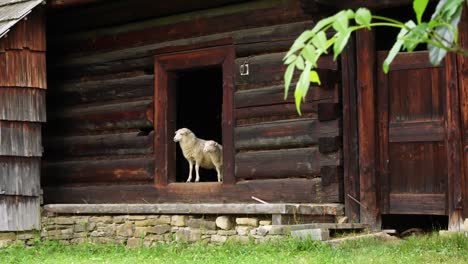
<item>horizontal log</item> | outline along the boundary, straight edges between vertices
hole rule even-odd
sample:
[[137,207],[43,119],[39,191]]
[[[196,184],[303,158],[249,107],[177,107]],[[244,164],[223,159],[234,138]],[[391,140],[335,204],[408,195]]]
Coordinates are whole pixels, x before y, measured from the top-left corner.
[[311,17],[303,12],[300,1],[286,1],[289,3],[284,3],[280,0],[269,0],[243,3],[227,8],[223,7],[215,9],[198,11],[191,13],[153,19],[110,28],[101,28],[94,30],[62,35],[56,38],[51,38],[49,49],[54,50],[58,48],[67,52],[98,51],[114,50],[173,40],[237,30],[248,28],[265,26],[275,24],[281,24],[310,19]]
[[138,99],[138,100],[127,102],[111,102],[107,104],[99,105],[83,105],[57,110],[51,110],[48,124],[47,125],[47,132],[52,135],[60,133],[60,134],[74,132],[108,131],[122,129],[138,129],[153,128],[153,114],[152,99]]
[[320,167],[327,166],[339,165],[340,161],[340,155],[336,154],[325,155],[320,154],[316,146],[311,148],[305,148],[282,150],[262,151],[239,153],[235,156],[236,170],[235,174],[236,178],[249,179],[285,178],[292,177],[318,177],[320,174]]
[[41,127],[41,123],[19,122],[0,121],[0,156],[10,156],[33,157],[38,157],[42,156],[42,148]]
[[337,183],[341,185],[342,187],[343,179],[343,167],[341,166],[324,166],[320,168],[320,175],[322,180],[321,182],[322,186],[327,186],[331,184]]
[[41,89],[21,88],[0,87],[0,120],[19,121],[42,122],[46,122],[46,95],[45,91]]
[[[236,51],[240,56],[244,45],[254,45],[260,43],[268,43],[273,40],[278,41],[282,40],[284,37],[289,38],[286,32],[291,31],[292,36],[296,32],[310,25],[309,21],[295,23],[253,28],[221,33],[198,37],[186,38],[178,40],[162,42],[114,51],[106,52],[100,52],[83,56],[70,55],[66,56],[62,54],[52,58],[49,65],[52,65],[53,72],[59,72],[69,76],[87,76],[97,74],[145,69],[151,70],[153,68],[154,60],[153,58],[154,54],[163,49],[168,48],[174,49],[174,47],[180,48],[198,45],[208,48],[207,43],[217,42],[221,39],[231,38],[236,47]],[[265,50],[262,53],[269,51]]]
[[3,68],[0,72],[0,87],[24,87],[45,89],[47,88],[46,77],[46,59],[45,52],[39,52],[27,50],[9,50],[4,52],[0,52],[0,68]]
[[342,114],[339,103],[319,103],[318,106],[318,119],[321,121],[327,121],[337,119],[342,116]]
[[217,183],[175,183],[167,185],[167,187],[157,188],[153,185],[119,185],[97,186],[69,187],[44,187],[44,204],[59,203],[168,203],[172,202],[183,203],[231,203],[235,202],[248,203],[252,202],[252,195],[270,203],[331,203],[340,202],[339,197],[339,189],[337,185],[332,185],[322,188],[319,177],[314,179],[289,179],[244,181],[231,185],[225,185]]
[[443,141],[445,137],[445,128],[444,121],[440,120],[436,120],[432,121],[412,122],[391,122],[389,125],[389,142],[416,142],[439,141]]
[[[265,106],[252,107],[237,109],[235,110],[236,122],[237,125],[246,125],[267,122],[290,119],[297,119],[299,116],[294,103],[287,104],[280,104]],[[316,101],[311,103],[306,103],[301,106],[302,117],[307,118],[317,118],[317,105]]]
[[0,215],[3,217],[0,217],[0,231],[21,231],[40,230],[40,204],[39,197],[10,196],[0,195]]
[[[284,99],[284,85],[276,85],[270,87],[248,90],[242,90],[235,92],[235,104],[236,108],[254,107],[259,106],[264,106],[276,104],[294,103],[294,89],[290,89],[290,90],[286,99]],[[315,86],[311,87],[306,97],[306,102],[309,102],[323,100],[331,100],[338,97],[338,90],[322,87]]]
[[7,195],[40,196],[40,171],[41,159],[39,158],[6,157],[0,157],[0,194]]
[[427,194],[419,193],[421,194],[411,193],[390,193],[390,205],[389,212],[384,213],[397,214],[409,214],[413,215],[415,214],[436,215],[447,215],[446,206],[446,194],[441,193],[439,194]]
[[47,186],[64,184],[93,183],[93,184],[100,183],[145,182],[151,181],[154,176],[154,158],[152,156],[141,158],[127,158],[107,160],[86,160],[74,161],[52,162],[45,162],[43,165],[42,184]]
[[[320,153],[329,153],[338,151],[341,147],[342,145],[342,136],[326,135],[323,137],[318,138],[318,142],[319,150]],[[329,121],[327,122],[331,122],[333,121]]]
[[136,76],[125,76],[121,78],[116,78],[110,75],[109,79],[86,81],[64,81],[51,85],[53,93],[49,93],[49,97],[56,101],[66,104],[74,104],[107,101],[121,99],[128,99],[149,96],[153,96],[154,82],[154,75],[141,74],[139,71]]
[[337,121],[325,122],[319,122],[314,119],[295,119],[293,120],[279,121],[239,127],[235,128],[235,148],[238,150],[254,150],[277,149],[307,147],[318,143],[318,139],[325,136],[330,136],[338,135],[339,131],[339,125]]
[[313,215],[343,215],[343,205],[331,203],[325,204],[291,204],[277,203],[273,204],[243,203],[203,203],[199,204],[179,203],[153,204],[145,204],[140,204],[49,204],[42,207],[47,213],[66,214],[213,214],[217,215],[222,214],[251,214],[255,215],[262,214],[290,214]]
[[120,133],[95,135],[47,138],[44,140],[45,158],[48,159],[58,157],[60,158],[64,156],[71,157],[75,157],[107,155],[124,155],[147,154],[153,153],[154,135],[152,131],[149,135],[143,135],[142,132],[130,132],[128,133]]
[[[285,55],[283,52],[268,54],[245,58],[240,58],[236,59],[236,86],[237,90],[244,90],[274,85],[283,83],[284,73],[286,69],[286,65],[284,65],[282,60]],[[334,61],[332,56],[324,56],[319,59],[317,63],[317,67],[322,74],[328,71],[327,75],[332,76],[337,69],[337,63]],[[249,63],[249,75],[240,75],[240,66],[245,63]],[[327,81],[323,80],[323,86],[328,87],[332,87],[336,82],[337,78],[326,78]]]

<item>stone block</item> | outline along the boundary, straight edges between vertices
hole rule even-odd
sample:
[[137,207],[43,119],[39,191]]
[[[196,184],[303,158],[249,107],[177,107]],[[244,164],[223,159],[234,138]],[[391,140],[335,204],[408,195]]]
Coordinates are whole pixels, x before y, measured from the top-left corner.
[[259,221],[259,223],[260,226],[271,225],[272,223],[272,221],[270,220],[263,220]]
[[133,230],[133,224],[131,223],[126,223],[119,225],[116,229],[116,235],[118,236],[125,237],[129,237],[133,236],[134,231]]
[[128,216],[126,215],[122,215],[124,216],[114,216],[113,219],[113,223],[119,224],[123,223],[128,220]]
[[215,222],[217,227],[224,230],[229,230],[233,228],[233,222],[231,217],[225,216],[220,216],[216,218]]
[[87,224],[89,222],[89,218],[91,217],[88,216],[76,216],[78,217],[74,217],[75,224]]
[[103,237],[107,234],[105,232],[101,231],[93,231],[90,233],[90,237]]
[[5,248],[13,244],[13,241],[11,240],[0,240],[0,249],[3,248]]
[[14,232],[10,232],[2,233],[0,231],[0,240],[15,240],[16,238],[16,234]]
[[235,230],[218,230],[217,233],[218,235],[225,236],[229,236],[236,235],[237,233],[237,231]]
[[55,224],[64,225],[72,225],[76,222],[75,221],[72,217],[56,217],[54,221],[55,221]]
[[174,226],[182,227],[187,226],[188,216],[184,215],[175,215],[171,217],[171,225]]
[[96,227],[96,223],[94,222],[89,222],[86,227],[87,231],[93,231]]
[[236,223],[237,225],[248,226],[257,227],[259,222],[258,218],[236,218]]
[[211,238],[211,242],[216,243],[225,243],[227,240],[227,236],[219,235],[212,235]]
[[245,226],[237,226],[236,228],[237,234],[241,236],[245,236],[249,235],[250,231],[252,228],[253,227]]
[[164,225],[157,225],[152,227],[148,227],[147,229],[147,233],[156,234],[163,234],[171,232],[171,226],[166,224],[162,224]]
[[34,235],[31,233],[20,233],[22,234],[18,234],[17,237],[18,240],[25,240],[34,238]]
[[289,235],[290,233],[290,227],[288,226],[277,226],[273,225],[270,230],[268,234],[271,235]]
[[202,238],[201,237],[202,234],[200,230],[196,229],[184,228],[186,229],[180,229],[176,232],[175,239],[176,241],[187,242],[193,242],[198,241]]
[[171,224],[171,216],[167,215],[162,215],[158,217],[157,218],[157,224]]
[[109,224],[112,223],[113,219],[111,216],[92,216],[94,217],[90,217],[89,222],[98,223],[105,223]]
[[83,232],[87,231],[87,224],[85,223],[78,223],[80,224],[75,224],[74,227],[74,232]]
[[126,247],[128,248],[132,248],[141,247],[143,244],[143,240],[139,238],[129,238],[127,241]]
[[77,233],[73,233],[73,238],[85,238],[89,236],[90,235],[86,232],[79,232]]
[[317,228],[318,229],[311,229],[297,230],[291,231],[291,237],[303,239],[310,239],[320,241],[324,241],[329,239],[329,231],[325,229],[321,229]]
[[272,227],[271,225],[268,225],[264,226],[260,226],[260,227],[256,229],[256,235],[262,236],[266,236],[268,234]]
[[147,219],[147,216],[141,215],[128,215],[127,218],[129,220],[143,220]]
[[147,229],[149,228],[146,227],[135,227],[134,237],[135,236],[137,238],[145,237],[147,233]]
[[193,228],[205,230],[216,230],[216,223],[212,221],[208,221],[203,219],[189,219],[187,222],[187,226],[191,228]]
[[202,234],[205,235],[212,235],[217,234],[217,230],[207,230],[201,229]]
[[74,238],[69,241],[73,244],[80,244],[88,242],[88,239],[83,237],[84,238]]

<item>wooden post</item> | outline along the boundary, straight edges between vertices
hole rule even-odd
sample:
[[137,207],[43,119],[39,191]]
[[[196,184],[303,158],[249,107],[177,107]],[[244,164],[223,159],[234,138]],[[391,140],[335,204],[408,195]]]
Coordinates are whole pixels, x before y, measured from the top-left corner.
[[376,141],[376,129],[375,98],[375,71],[376,67],[375,32],[367,30],[357,31],[356,55],[357,59],[357,94],[358,112],[359,166],[360,200],[361,205],[360,212],[360,218],[362,223],[368,224],[374,229],[379,229],[381,224],[380,221],[380,214],[377,202],[376,177],[376,160],[377,154]]
[[352,38],[341,56],[342,74],[342,89],[343,133],[343,153],[344,175],[344,193],[345,209],[346,215],[351,223],[355,222],[359,222],[360,214],[359,204],[352,200],[352,197],[359,200],[359,184],[358,135],[357,104],[357,95],[355,79],[356,81],[356,71],[355,40]]

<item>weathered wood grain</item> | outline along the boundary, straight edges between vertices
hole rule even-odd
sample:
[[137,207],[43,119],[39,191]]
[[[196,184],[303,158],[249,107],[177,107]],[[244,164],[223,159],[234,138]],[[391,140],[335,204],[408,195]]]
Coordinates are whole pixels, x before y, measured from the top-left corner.
[[49,113],[49,121],[46,131],[53,135],[55,134],[75,132],[86,132],[125,129],[143,129],[153,127],[152,99],[140,98],[136,100],[124,102],[112,101],[106,104],[94,105],[82,105],[60,109],[52,109]]
[[40,166],[41,162],[40,158],[7,157],[0,156],[0,195],[11,195],[34,196],[39,196],[40,192]]
[[[294,103],[286,103],[286,104],[264,105],[266,106],[249,107],[237,109],[235,111],[236,121],[236,125],[249,125],[267,122],[283,120],[292,119],[297,119],[298,117],[297,109]],[[302,117],[307,118],[317,118],[317,106],[318,102],[307,102],[301,105]]]
[[318,138],[325,136],[331,136],[338,135],[339,131],[339,125],[337,121],[325,122],[319,122],[314,119],[292,119],[294,120],[279,121],[247,126],[243,126],[235,128],[235,146],[236,150],[254,150],[277,149],[307,147],[318,143]]
[[[389,213],[394,214],[416,214],[439,215],[447,215],[446,206],[446,194],[421,194],[399,193],[391,193],[390,196],[390,204]],[[415,212],[414,208],[419,208]]]
[[106,160],[89,160],[53,162],[44,162],[43,166],[42,181],[45,186],[84,183],[115,183],[120,183],[124,182],[128,183],[145,182],[147,183],[154,179],[154,162],[152,156],[148,157],[134,157]]
[[39,52],[27,50],[8,50],[4,52],[0,52],[0,66],[2,66],[2,71],[0,71],[0,87],[24,87],[45,89],[47,88],[46,75],[46,60],[45,52]]
[[0,156],[11,156],[34,157],[38,157],[42,156],[41,124],[39,123],[16,122],[4,121],[0,121]]
[[154,133],[152,131],[148,136],[141,132],[129,132],[127,133],[118,133],[80,136],[60,137],[49,137],[44,140],[44,147],[47,159],[56,158],[60,158],[64,156],[71,157],[75,157],[118,155],[153,154]]
[[312,179],[289,179],[267,180],[242,181],[232,185],[228,185],[216,183],[174,183],[170,184],[165,187],[157,188],[152,185],[118,185],[96,186],[70,187],[44,187],[44,203],[48,204],[55,203],[105,203],[166,203],[170,202],[187,203],[200,203],[204,202],[213,203],[230,203],[234,202],[245,203],[252,203],[252,195],[270,203],[279,203],[283,202],[292,203],[298,202],[303,203],[332,203],[339,202],[339,189],[337,185],[333,184],[326,187],[322,187],[320,178]]
[[154,75],[146,74],[137,71],[134,76],[125,76],[121,78],[110,76],[108,79],[85,81],[80,80],[64,81],[59,82],[51,86],[51,91],[49,95],[52,99],[64,104],[79,104],[84,103],[108,101],[120,99],[129,99],[149,96],[153,96]]
[[0,120],[19,121],[42,122],[46,122],[46,95],[45,91],[41,89],[19,88],[0,87]]
[[36,230],[40,230],[40,211],[39,197],[10,196],[5,196],[1,195],[0,198],[0,231],[15,231]]
[[44,210],[49,213],[68,214],[213,214],[217,215],[222,214],[251,214],[255,215],[264,214],[290,214],[313,215],[343,215],[343,206],[340,204],[329,203],[325,204],[287,204],[281,203],[269,204],[247,203],[204,203],[198,204],[176,203],[154,204],[145,204],[140,204],[50,204],[44,206]]
[[335,153],[327,155],[320,154],[317,147],[305,148],[283,150],[261,151],[238,153],[236,156],[236,178],[247,179],[258,179],[298,177],[318,177],[320,174],[320,167],[325,166],[340,165],[340,157],[339,153]]

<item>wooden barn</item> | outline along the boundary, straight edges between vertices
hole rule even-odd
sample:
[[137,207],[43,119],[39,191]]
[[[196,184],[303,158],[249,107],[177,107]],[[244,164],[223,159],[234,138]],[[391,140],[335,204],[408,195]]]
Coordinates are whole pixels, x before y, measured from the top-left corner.
[[[449,229],[459,230],[463,219],[468,218],[468,58],[450,53],[439,67],[431,65],[424,47],[413,53],[403,53],[397,56],[386,76],[380,67],[397,33],[383,29],[358,32],[336,62],[331,55],[320,59],[318,67],[323,84],[312,88],[302,108],[303,116],[297,115],[292,92],[283,100],[283,56],[298,35],[317,21],[343,7],[358,8],[364,1],[242,0],[159,1],[141,0],[51,0],[42,5],[40,0],[0,0],[0,231],[39,228],[40,211],[39,198],[42,188],[44,204],[55,205],[55,212],[76,213],[73,206],[95,204],[178,204],[186,209],[188,204],[255,204],[257,198],[271,204],[326,205],[343,207],[349,222],[369,224],[378,229],[386,216],[411,215],[440,216],[446,218]],[[188,166],[173,138],[176,129],[188,126],[199,138],[216,140],[223,145],[224,181],[218,184],[214,171],[202,170],[201,183],[186,183]],[[368,7],[383,15],[397,15],[400,20],[413,18],[410,1],[375,1],[366,1]],[[468,20],[465,12],[460,29],[460,41],[468,48]],[[326,223],[335,219],[321,217]],[[99,214],[114,213],[100,210]]]

